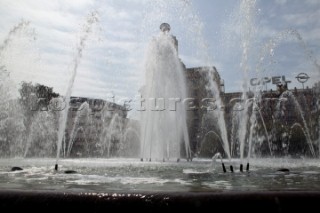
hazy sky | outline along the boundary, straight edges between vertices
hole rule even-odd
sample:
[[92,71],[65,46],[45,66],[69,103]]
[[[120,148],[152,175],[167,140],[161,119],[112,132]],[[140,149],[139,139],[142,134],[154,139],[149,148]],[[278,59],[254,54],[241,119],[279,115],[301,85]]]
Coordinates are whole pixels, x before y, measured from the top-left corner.
[[[112,93],[119,99],[125,97],[134,97],[143,83],[144,72],[143,67],[144,54],[147,44],[159,31],[159,25],[163,22],[171,23],[171,32],[179,41],[179,55],[187,67],[202,66],[216,66],[221,76],[225,81],[226,91],[240,91],[244,76],[244,68],[248,71],[248,78],[284,75],[293,82],[288,87],[301,86],[294,77],[299,73],[306,72],[311,78],[305,86],[312,86],[319,78],[320,72],[314,64],[320,55],[320,0],[259,0],[255,1],[223,0],[107,0],[103,1],[85,0],[54,0],[50,1],[36,0],[0,0],[0,48],[8,36],[10,31],[21,22],[29,22],[28,26],[11,34],[8,44],[0,53],[0,64],[5,66],[14,82],[29,81],[46,84],[61,94],[65,94],[74,64],[75,57],[80,38],[84,36],[83,28],[90,13],[97,12],[100,21],[93,26],[85,45],[75,81],[72,95],[99,98],[108,98]],[[243,45],[247,48],[244,53]],[[249,57],[246,61],[244,54]]]

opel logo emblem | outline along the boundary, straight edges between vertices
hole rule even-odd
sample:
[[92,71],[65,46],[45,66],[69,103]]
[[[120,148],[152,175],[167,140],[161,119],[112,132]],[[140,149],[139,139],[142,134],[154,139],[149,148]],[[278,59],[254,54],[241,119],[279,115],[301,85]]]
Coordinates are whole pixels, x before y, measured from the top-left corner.
[[297,80],[301,83],[303,83],[307,82],[310,77],[305,73],[301,73],[296,76]]

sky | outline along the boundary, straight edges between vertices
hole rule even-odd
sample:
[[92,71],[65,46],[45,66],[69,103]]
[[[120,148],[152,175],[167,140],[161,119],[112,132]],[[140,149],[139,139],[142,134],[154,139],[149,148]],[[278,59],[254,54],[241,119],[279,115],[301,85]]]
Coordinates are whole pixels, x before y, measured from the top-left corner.
[[[252,78],[282,76],[291,81],[289,88],[302,87],[295,77],[300,73],[307,73],[311,78],[303,85],[311,87],[320,79],[320,72],[317,60],[320,58],[320,0],[242,0],[100,0],[54,0],[50,1],[34,0],[0,0],[0,65],[10,72],[10,77],[17,89],[22,81],[44,84],[51,87],[60,94],[65,94],[77,60],[77,74],[73,85],[72,96],[79,96],[95,98],[109,99],[114,95],[116,103],[126,99],[132,99],[139,94],[138,90],[143,85],[145,52],[151,39],[159,34],[159,25],[165,21],[171,25],[171,33],[179,40],[179,56],[187,67],[215,66],[225,83],[226,92],[242,91],[242,84]],[[77,53],[82,38],[85,38],[81,58]],[[87,24],[93,14],[99,19],[96,23]],[[275,85],[269,84],[268,89],[275,89]]]

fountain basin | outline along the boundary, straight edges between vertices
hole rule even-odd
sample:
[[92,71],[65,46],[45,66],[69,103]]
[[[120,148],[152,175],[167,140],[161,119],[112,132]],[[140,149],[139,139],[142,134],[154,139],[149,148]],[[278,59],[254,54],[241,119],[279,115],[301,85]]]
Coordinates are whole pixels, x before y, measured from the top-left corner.
[[[0,197],[2,209],[18,209],[43,210],[48,209],[52,210],[101,211],[108,209],[120,210],[129,208],[143,211],[188,210],[207,209],[205,208],[242,209],[248,211],[276,211],[280,209],[285,212],[300,209],[314,208],[320,197],[320,168],[316,159],[257,159],[250,162],[250,172],[239,172],[241,162],[237,158],[230,161],[224,160],[227,170],[225,174],[218,159],[214,170],[211,166],[211,159],[195,159],[191,162],[182,159],[179,163],[173,160],[165,162],[160,161],[142,162],[138,159],[61,159],[58,172],[54,171],[55,159],[13,159],[0,159]],[[21,166],[24,170],[11,171],[9,166]],[[64,174],[68,170],[74,170],[78,173],[70,174]],[[232,174],[229,169],[230,164],[235,168]],[[287,168],[290,172],[282,172],[277,170]]]
[[[42,191],[93,193],[124,193],[147,192],[151,193],[160,192],[177,192],[181,193],[190,192],[238,192],[277,191],[320,191],[320,168],[317,159],[280,159],[272,158],[252,159],[250,162],[250,172],[244,171],[240,173],[240,165],[243,164],[239,159],[223,160],[227,171],[223,171],[220,159],[216,159],[214,167],[210,159],[203,159],[195,158],[192,162],[182,159],[179,163],[174,159],[163,162],[162,160],[149,162],[145,161],[141,162],[140,159],[116,158],[109,159],[99,158],[91,158],[61,159],[58,172],[54,170],[55,160],[50,158],[40,159],[36,158],[22,159],[0,159],[0,190],[20,190],[29,191],[38,190]],[[24,170],[18,170],[12,171],[11,167],[20,167]],[[233,167],[234,172],[230,172],[230,166]]]

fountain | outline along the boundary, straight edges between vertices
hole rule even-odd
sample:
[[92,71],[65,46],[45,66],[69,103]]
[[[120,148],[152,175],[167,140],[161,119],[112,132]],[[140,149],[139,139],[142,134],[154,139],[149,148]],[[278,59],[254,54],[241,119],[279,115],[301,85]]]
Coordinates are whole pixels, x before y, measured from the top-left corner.
[[[134,54],[143,63],[136,75],[143,80],[136,88],[141,95],[139,110],[127,106],[128,102],[73,96],[80,62],[85,59],[100,67],[93,58],[95,50],[84,56],[84,51],[93,27],[98,21],[97,13],[92,13],[86,18],[70,68],[71,74],[65,93],[59,97],[51,91],[50,101],[39,91],[40,85],[23,82],[19,91],[13,81],[12,72],[7,55],[12,43],[18,37],[31,36],[18,33],[29,27],[31,23],[23,21],[11,29],[0,48],[0,195],[3,210],[19,208],[51,208],[58,211],[64,208],[77,211],[114,209],[121,210],[126,207],[138,208],[142,211],[155,209],[163,211],[175,209],[199,210],[214,206],[230,209],[235,202],[237,208],[255,211],[265,207],[267,211],[295,209],[299,207],[295,200],[308,202],[303,208],[315,207],[320,196],[319,174],[320,138],[319,82],[312,88],[290,89],[287,85],[297,73],[290,73],[287,79],[268,70],[269,66],[275,66],[277,48],[291,37],[295,38],[318,75],[320,70],[316,57],[297,30],[286,30],[259,45],[255,44],[256,30],[255,17],[259,3],[253,0],[242,0],[237,9],[240,15],[239,23],[231,25],[238,28],[240,56],[236,74],[233,70],[231,74],[221,65],[214,68],[208,43],[204,40],[203,24],[191,1],[160,0],[147,6],[140,38],[139,48],[132,50],[130,44],[122,45],[107,39],[107,48],[117,46],[123,63],[134,61]],[[112,72],[117,80],[116,72],[125,67],[112,57],[107,64],[106,70],[115,68],[114,64],[120,67]],[[233,83],[237,92],[223,90],[232,78],[240,78],[240,84]],[[134,34],[119,34],[110,24],[111,38],[118,36],[127,41]],[[127,14],[122,11],[114,11],[109,8],[108,13],[119,12],[119,19],[127,21]],[[116,96],[125,96],[122,88],[116,88]],[[267,84],[273,82],[277,90],[267,90]],[[186,55],[188,44],[192,47],[192,57]],[[196,59],[202,64],[187,68]],[[185,25],[181,34],[178,29],[178,25]],[[125,75],[121,81],[126,84],[126,78],[135,79]],[[217,46],[214,54],[220,55],[221,51]],[[125,51],[130,52],[131,59],[126,58]],[[311,76],[316,79],[317,75],[304,71]],[[164,13],[156,13],[159,9]],[[101,76],[95,75],[96,80]],[[235,45],[232,50],[238,49]]]
[[189,160],[190,156],[189,136],[187,131],[186,116],[186,110],[182,101],[187,98],[187,92],[183,67],[178,56],[177,47],[177,42],[175,38],[169,34],[170,28],[170,24],[164,23],[160,25],[161,34],[151,42],[148,48],[146,63],[146,82],[142,92],[143,98],[147,99],[145,115],[142,115],[141,126],[142,132],[141,159],[145,158],[150,160],[153,159],[167,159],[174,158],[179,161],[181,154],[181,143],[183,143],[185,148],[184,156]]
[[72,73],[65,97],[65,99],[66,107],[60,112],[62,113],[60,117],[59,126],[58,138],[57,145],[57,152],[56,159],[55,170],[58,170],[58,162],[60,154],[62,141],[64,137],[64,133],[66,128],[67,118],[68,116],[70,99],[73,87],[74,82],[76,77],[78,65],[79,65],[83,50],[85,46],[85,43],[88,38],[89,34],[91,31],[92,25],[98,21],[97,13],[93,13],[88,16],[87,22],[84,27],[84,34],[85,35],[81,36],[80,41],[77,47],[77,51],[73,61],[74,63],[73,70],[72,68]]
[[[83,128],[90,125],[89,117],[91,113],[91,111],[87,102],[85,102],[79,107],[79,111],[77,111],[77,114],[74,121],[72,129],[70,135],[70,139],[68,145],[67,152],[67,156],[70,156],[73,146],[74,143],[76,138],[81,131],[83,132],[84,131]],[[83,133],[85,134],[84,137],[89,134]]]

